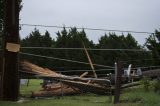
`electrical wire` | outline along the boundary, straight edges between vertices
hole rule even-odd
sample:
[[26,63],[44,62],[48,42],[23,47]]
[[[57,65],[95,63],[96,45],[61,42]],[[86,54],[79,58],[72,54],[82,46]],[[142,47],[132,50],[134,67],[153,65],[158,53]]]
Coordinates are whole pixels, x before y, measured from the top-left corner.
[[[96,49],[90,48],[86,48],[87,50],[92,51],[136,51],[134,52],[143,51],[150,52],[150,50],[138,49]],[[59,48],[45,47],[21,47],[21,49],[42,49],[55,50],[84,50],[84,48]]]
[[21,72],[29,74],[35,74],[35,75],[39,73],[33,72],[26,71],[20,70],[18,71]]
[[[91,30],[105,31],[110,32],[120,32],[124,33],[122,32],[131,33],[137,33],[150,34],[155,34],[151,32],[137,31],[133,31],[119,30],[115,30],[105,29],[95,28],[91,28],[83,27],[85,28],[75,27],[78,29]],[[47,27],[60,28],[72,28],[74,27],[63,26],[49,25],[42,25],[38,24],[40,25],[32,24],[20,24],[21,26],[25,26],[38,27]]]
[[[78,61],[66,59],[59,58],[46,56],[39,55],[27,53],[20,52],[20,54],[31,56],[39,57],[44,58],[57,60],[70,62],[75,63],[84,64],[88,65],[90,63]],[[93,65],[101,67],[114,68],[114,67],[103,65],[97,64],[93,64]]]
[[146,67],[137,67],[140,68],[144,68],[142,69],[147,68],[159,68],[160,66],[150,66]]
[[159,61],[160,59],[160,58],[156,58],[158,59],[141,59],[129,60],[123,60],[121,61],[127,63],[125,62],[130,62],[143,61],[150,61],[154,60],[155,61]]
[[[90,72],[94,70],[66,70],[64,71],[56,71],[59,72]],[[94,71],[97,71],[95,72],[104,71],[110,71],[115,69],[98,69]]]

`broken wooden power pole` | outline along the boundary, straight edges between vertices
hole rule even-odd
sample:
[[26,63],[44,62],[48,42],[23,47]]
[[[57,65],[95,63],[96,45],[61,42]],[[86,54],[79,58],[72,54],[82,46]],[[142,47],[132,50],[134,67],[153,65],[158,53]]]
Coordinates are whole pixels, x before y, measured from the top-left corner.
[[3,40],[4,44],[3,63],[2,80],[2,92],[1,90],[2,96],[2,100],[9,100],[14,101],[18,100],[19,88],[19,79],[18,62],[18,55],[20,46],[19,43],[19,4],[19,0],[4,0],[5,7],[4,24],[4,38]]
[[88,59],[90,65],[92,70],[93,70],[94,77],[97,78],[97,73],[96,75],[95,69],[92,62],[88,52],[83,42],[84,49]]

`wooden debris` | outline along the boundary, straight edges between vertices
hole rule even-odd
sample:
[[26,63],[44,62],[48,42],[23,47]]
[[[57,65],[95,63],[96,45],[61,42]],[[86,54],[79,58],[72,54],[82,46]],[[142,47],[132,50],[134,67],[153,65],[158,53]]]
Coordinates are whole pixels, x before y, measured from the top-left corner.
[[56,83],[56,85],[52,85],[50,89],[44,89],[40,91],[32,92],[32,97],[50,97],[54,96],[69,95],[74,95],[80,93],[80,91],[78,89],[67,86],[69,85],[64,85],[64,83],[62,87],[59,82],[58,86]]
[[141,84],[140,82],[131,82],[133,83],[123,84],[121,88],[123,89],[126,88],[137,86]]
[[83,42],[84,49],[87,56],[89,62],[92,70],[93,70],[93,74],[96,79],[97,77],[97,73],[96,75],[95,69],[92,62],[89,54]]
[[80,79],[81,78],[85,76],[89,73],[88,72],[84,72],[84,73],[80,75]]
[[36,65],[26,61],[22,61],[24,62],[21,62],[21,70],[23,70],[23,72],[33,73],[40,77],[45,78],[43,77],[48,77],[56,81],[62,82],[63,84],[63,86],[60,84],[59,83],[55,84],[54,83],[50,85],[49,84],[45,86],[43,90],[37,92],[33,92],[32,95],[33,97],[40,96],[46,97],[51,96],[57,96],[62,94],[63,93],[65,95],[70,95],[82,93],[87,92],[98,94],[107,94],[109,90],[110,88],[111,90],[111,84],[110,80],[105,79],[89,78],[83,78],[84,76],[88,74],[88,72],[83,73],[80,77],[76,77],[68,76],[56,73],[55,71],[50,70],[46,68],[42,68]]
[[[84,78],[88,73],[89,72],[85,72],[78,77],[69,76],[61,74],[49,69],[40,67],[36,65],[26,61],[22,61],[20,64],[20,71],[23,72],[33,75],[36,75],[37,77],[44,78],[49,78],[59,83],[53,83],[45,85],[41,91],[37,91],[32,93],[32,97],[46,97],[64,95],[72,95],[89,92],[91,93],[98,94],[102,95],[107,94],[114,90],[114,87],[111,88],[111,81],[106,78],[102,79],[98,78]],[[142,76],[149,76],[150,77],[160,76],[160,70],[158,69],[154,70],[151,70],[142,72]],[[120,88],[126,88],[139,85],[141,83],[134,82],[132,83],[125,84]],[[136,79],[140,79],[141,77],[141,76],[133,75],[131,75],[131,78]],[[124,76],[122,76],[123,82],[125,82],[126,77]],[[111,77],[110,79],[112,79]],[[113,77],[114,79],[114,76]]]
[[160,69],[154,69],[156,70],[151,70],[142,72],[143,77],[144,76],[153,77],[159,77],[160,75]]

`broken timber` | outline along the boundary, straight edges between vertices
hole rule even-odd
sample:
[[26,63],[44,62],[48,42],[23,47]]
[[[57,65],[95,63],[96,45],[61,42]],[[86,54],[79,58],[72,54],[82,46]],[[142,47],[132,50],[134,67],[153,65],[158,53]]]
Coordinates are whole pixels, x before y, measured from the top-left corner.
[[94,77],[97,78],[97,73],[96,75],[95,69],[92,62],[89,54],[83,42],[84,49],[88,59],[90,65],[92,70],[93,70]]
[[[65,94],[66,95],[71,94],[75,94],[84,93],[88,92],[96,94],[103,94],[103,95],[108,93],[109,92],[111,88],[111,84],[110,80],[105,79],[89,78],[81,78],[87,74],[87,72],[83,74],[79,77],[66,76],[66,75],[59,74],[54,71],[50,70],[46,68],[42,68],[34,64],[30,63],[26,61],[22,61],[24,62],[21,62],[21,68],[20,66],[21,71],[30,73],[34,74],[38,77],[43,77],[41,78],[48,77],[56,81],[58,81],[62,82],[65,86],[61,87],[55,87],[55,88],[51,86],[51,88],[48,92],[47,90],[37,92],[33,92],[32,95],[33,97],[38,96],[47,96],[60,95],[61,93],[61,88]],[[89,84],[88,82],[89,80]]]
[[[108,94],[109,92],[114,90],[114,89],[113,85],[111,88],[111,84],[110,80],[106,79],[94,78],[83,78],[84,76],[88,74],[88,72],[85,72],[78,77],[69,76],[60,74],[56,72],[49,69],[40,67],[36,65],[26,61],[21,61],[20,66],[20,72],[23,73],[27,73],[35,76],[40,78],[44,78],[46,77],[55,80],[55,81],[63,83],[63,87],[60,83],[55,83],[51,85],[47,85],[43,90],[37,92],[33,92],[32,95],[34,97],[43,97],[54,96],[58,96],[62,94],[62,91],[64,95],[72,95],[84,93],[88,92],[96,94]],[[158,69],[154,70],[146,71],[142,72],[142,76],[146,76],[147,74],[149,77],[156,76],[154,75],[159,76],[160,70],[160,69]],[[136,86],[140,84],[139,82],[132,82],[134,83],[123,84],[121,87],[121,89],[127,88],[129,87]],[[138,77],[141,78],[141,76]]]
[[154,69],[156,70],[151,70],[142,72],[143,77],[144,76],[153,77],[159,77],[160,75],[160,69]]

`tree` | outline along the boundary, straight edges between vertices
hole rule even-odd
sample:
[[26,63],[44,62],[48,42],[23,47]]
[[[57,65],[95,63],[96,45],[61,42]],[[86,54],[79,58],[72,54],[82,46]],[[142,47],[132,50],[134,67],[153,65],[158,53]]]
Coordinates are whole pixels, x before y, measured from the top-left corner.
[[[1,12],[0,19],[0,32],[2,32],[4,24],[4,0],[0,0],[0,14]],[[23,6],[22,6],[21,2],[22,4],[22,0],[19,0],[19,12],[21,10]]]
[[2,32],[3,26],[3,22],[4,10],[4,0],[0,0],[0,14],[1,12],[0,19],[0,34]]
[[[57,39],[56,41],[52,40],[48,31],[46,31],[44,35],[41,34],[38,29],[36,29],[30,33],[27,37],[21,40],[21,45],[24,47],[28,46],[31,47],[47,47],[66,48],[83,48],[83,43],[81,42],[84,42],[85,46],[94,48],[94,46],[93,42],[88,39],[84,30],[80,31],[77,30],[77,28],[72,28],[67,31],[64,27],[63,30],[57,32]],[[85,50],[57,50],[39,49],[22,49],[22,52],[30,53],[32,54],[48,56],[52,57],[61,58],[79,61],[84,61],[88,62],[87,59],[86,55],[84,51]],[[22,59],[26,59],[34,63],[43,67],[45,67],[56,70],[63,70],[78,69],[82,69],[86,68],[90,69],[90,66],[81,64],[73,63],[62,61],[48,59],[33,57],[22,55]],[[94,55],[93,53],[91,56]]]
[[0,0],[0,14],[1,12],[0,19],[0,48],[3,48],[1,47],[2,45],[2,33],[3,27],[3,23],[4,9],[4,0]]
[[155,30],[155,33],[149,36],[150,37],[146,39],[146,43],[145,44],[148,49],[151,50],[152,56],[154,60],[155,65],[156,64],[160,64],[159,59],[160,61],[160,31],[159,30]]
[[[36,28],[32,33],[31,31],[30,35],[23,39],[22,40],[21,44],[23,45],[21,46],[29,46],[33,47],[33,46],[37,47],[37,46],[42,47],[46,47],[65,48],[83,48],[83,43],[85,44],[86,48],[109,49],[143,49],[134,38],[131,34],[126,35],[125,37],[122,33],[122,35],[117,35],[113,33],[106,34],[99,39],[99,43],[94,45],[93,41],[89,40],[84,30],[79,31],[76,27],[72,28],[68,30],[64,27],[62,30],[57,32],[57,38],[55,42],[50,36],[50,35],[48,31],[47,30],[43,36]],[[141,60],[148,58],[150,55],[149,53],[130,51],[125,51],[121,50],[119,51],[88,51],[92,60],[93,63],[101,64],[109,66],[113,66],[115,61],[118,59],[116,58],[122,59],[120,60],[125,61],[127,60],[126,64],[128,67],[128,64],[133,64],[135,67],[143,65],[145,63],[146,65],[146,62]],[[53,57],[66,59],[80,61],[84,62],[88,62],[86,55],[84,51],[85,50],[69,50],[65,49],[55,50],[33,49],[29,49],[27,50],[23,50],[23,53],[24,52],[41,55]],[[41,66],[56,70],[62,70],[60,71],[67,70],[86,69],[90,69],[90,66],[88,65],[81,64],[63,61],[59,60],[55,60],[39,58],[35,57],[36,58],[27,57],[25,56],[26,59],[30,59],[31,61],[32,62],[37,64]],[[96,69],[99,69],[103,67],[97,67],[95,66]],[[79,75],[78,71],[73,73],[78,73]],[[137,61],[132,61],[135,60]]]
[[[0,14],[1,12],[0,19],[0,32],[2,32],[4,24],[4,0],[0,0]],[[22,4],[22,0],[19,0],[19,12],[21,10],[23,6],[22,6],[21,2]]]
[[[0,48],[2,48],[2,38],[3,36],[2,35],[3,31],[4,27],[3,29],[4,25],[4,0],[0,0],[0,14],[1,12],[0,19]],[[22,0],[19,0],[19,12],[22,8],[23,7],[21,3],[22,3]]]
[[[142,48],[138,43],[132,36],[133,35],[129,34],[126,36],[122,35],[124,34],[118,36],[114,33],[109,33],[108,35],[106,34],[100,38],[98,46],[98,48],[113,49],[142,49]],[[139,59],[140,56],[142,56],[140,52],[136,52],[132,51],[132,52],[120,50],[118,51],[101,51],[100,50],[99,55],[103,57],[102,58],[101,62],[102,62],[107,65],[111,65],[113,66],[115,61],[118,59],[120,59],[122,61]],[[129,64],[139,65],[141,64],[137,62],[133,62],[131,61],[126,64]]]
[[54,39],[52,40],[51,36],[50,38],[50,34],[47,30],[44,35],[43,35],[41,39],[42,41],[42,47],[51,47],[53,45],[54,41]]
[[2,34],[1,36],[2,33],[0,31],[0,49],[2,49]]
[[[62,31],[60,33],[58,30],[57,36],[57,40],[55,44],[55,47],[60,48],[83,48],[83,43],[82,43],[83,41],[85,45],[87,46],[85,47],[92,47],[94,46],[93,42],[88,39],[84,30],[78,31],[76,27],[72,28],[67,31],[65,27],[64,27]],[[68,59],[80,61],[86,61],[87,63],[87,58],[84,51],[83,50],[79,51],[81,50],[58,50],[56,54],[56,57]],[[69,67],[70,69],[74,69],[81,68],[79,69],[89,68],[89,65],[85,65],[74,63],[66,62],[60,61],[62,62],[57,63],[57,66],[67,68]],[[64,69],[63,69],[61,70],[66,70]],[[73,68],[70,68],[71,67]]]
[[[44,35],[41,34],[38,29],[34,29],[34,31],[33,31],[25,38],[21,40],[21,45],[24,47],[52,47],[54,44],[54,40],[52,40],[51,36],[50,38],[50,34],[47,30]],[[22,59],[25,59],[30,61],[38,65],[46,67],[49,67],[50,63],[43,58],[32,57],[26,56],[22,56]],[[51,56],[51,54],[53,54],[51,50],[39,49],[22,49],[22,52],[34,54],[39,55]]]

